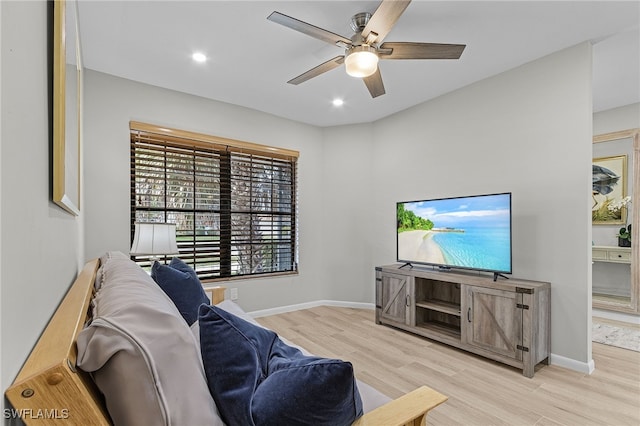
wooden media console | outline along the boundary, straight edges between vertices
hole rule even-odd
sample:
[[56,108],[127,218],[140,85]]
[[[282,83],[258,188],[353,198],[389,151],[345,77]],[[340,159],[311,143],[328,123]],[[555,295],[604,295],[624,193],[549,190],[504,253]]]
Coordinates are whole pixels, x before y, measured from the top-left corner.
[[447,271],[406,266],[402,268],[398,264],[376,267],[376,323],[395,327],[522,369],[525,377],[533,377],[536,365],[542,362],[548,365],[550,353],[550,283],[511,278],[494,281],[493,277],[475,272]]

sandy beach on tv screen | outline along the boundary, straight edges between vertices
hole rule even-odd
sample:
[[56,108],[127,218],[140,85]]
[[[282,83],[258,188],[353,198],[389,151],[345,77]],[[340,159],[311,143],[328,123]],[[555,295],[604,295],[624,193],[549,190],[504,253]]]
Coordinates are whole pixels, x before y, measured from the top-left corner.
[[402,232],[398,234],[398,259],[406,261],[411,261],[431,263],[444,264],[445,262],[443,254],[438,244],[433,239],[433,231],[415,230],[411,231]]

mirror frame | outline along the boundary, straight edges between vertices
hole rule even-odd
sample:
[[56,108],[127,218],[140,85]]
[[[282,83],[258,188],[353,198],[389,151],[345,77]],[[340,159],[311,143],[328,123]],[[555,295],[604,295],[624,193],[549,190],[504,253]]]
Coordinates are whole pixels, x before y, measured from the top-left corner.
[[[54,11],[53,58],[53,195],[54,202],[68,212],[77,216],[80,212],[80,200],[81,132],[81,103],[82,71],[76,2],[71,0],[55,0],[53,6]],[[66,101],[66,58],[68,49],[75,49],[76,65],[76,90],[77,98],[75,103]],[[77,129],[66,129],[66,122],[71,114],[76,115]],[[66,15],[68,11],[74,15],[74,22],[67,22]],[[74,25],[73,31],[69,31],[69,25]],[[66,36],[71,33],[75,36],[72,39]]]
[[[640,238],[640,226],[633,225],[632,230],[631,253],[631,295],[629,304],[623,304],[608,302],[592,298],[592,304],[593,308],[603,309],[628,313],[640,313],[640,262],[637,261],[640,247],[639,236]],[[640,224],[640,128],[636,128],[615,132],[597,135],[593,137],[593,144],[598,143],[631,138],[633,147],[632,150],[632,169],[633,191],[632,195],[633,211],[630,223],[636,224]]]

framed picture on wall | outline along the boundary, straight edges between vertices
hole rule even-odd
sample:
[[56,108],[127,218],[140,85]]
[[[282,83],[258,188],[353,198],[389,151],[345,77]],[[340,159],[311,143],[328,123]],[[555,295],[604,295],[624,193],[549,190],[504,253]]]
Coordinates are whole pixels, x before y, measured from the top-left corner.
[[626,178],[627,162],[627,155],[616,156],[597,158],[593,158],[592,201],[592,220],[593,224],[604,224],[608,225],[625,224],[627,211],[626,206],[627,186]]
[[56,0],[53,4],[53,92],[53,160],[52,193],[54,202],[68,212],[76,216],[80,213],[80,189],[81,128],[82,70],[80,44],[78,36],[77,1],[73,0]]

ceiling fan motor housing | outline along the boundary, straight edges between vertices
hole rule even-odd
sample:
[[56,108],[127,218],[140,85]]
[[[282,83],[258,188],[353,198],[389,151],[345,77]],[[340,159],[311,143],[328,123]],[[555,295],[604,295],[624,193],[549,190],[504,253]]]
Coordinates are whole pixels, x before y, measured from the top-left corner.
[[352,30],[356,33],[361,33],[369,21],[372,15],[367,12],[362,12],[352,16],[351,21],[351,26]]

